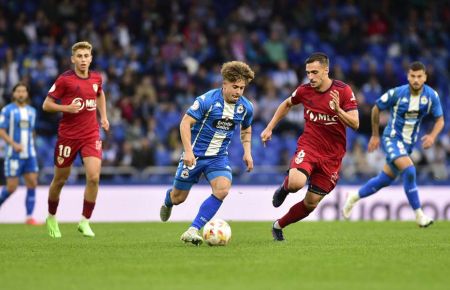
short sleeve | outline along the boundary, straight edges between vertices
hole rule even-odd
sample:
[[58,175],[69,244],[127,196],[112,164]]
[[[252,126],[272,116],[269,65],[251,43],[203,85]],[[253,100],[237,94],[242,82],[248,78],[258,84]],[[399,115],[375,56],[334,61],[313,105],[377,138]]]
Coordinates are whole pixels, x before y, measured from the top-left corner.
[[97,93],[97,96],[100,96],[103,90],[103,83],[102,76],[99,72],[99,81]]
[[60,76],[57,79],[50,89],[48,93],[48,96],[58,100],[62,98],[64,94],[66,85],[65,84],[65,78],[64,78]]
[[432,100],[431,109],[431,114],[436,118],[443,116],[443,112],[439,96],[437,92],[433,90],[431,94],[431,102]]
[[202,119],[206,113],[208,109],[206,102],[206,97],[207,96],[204,95],[197,97],[193,104],[191,105],[186,114],[198,121]]
[[5,106],[1,111],[0,114],[0,128],[6,129],[7,127],[8,129],[9,121],[9,112]]
[[396,102],[397,97],[398,98],[396,93],[396,89],[391,89],[385,93],[379,98],[376,100],[376,104],[380,110],[385,110],[392,107]]
[[301,103],[302,101],[302,89],[300,85],[291,95],[291,101],[293,105],[296,105]]
[[241,125],[243,129],[245,129],[251,126],[253,121],[253,106],[250,102],[249,104],[246,109],[248,109],[247,110]]
[[346,86],[344,90],[344,94],[342,100],[343,102],[341,106],[344,111],[349,111],[357,109],[357,103],[356,98],[350,86]]

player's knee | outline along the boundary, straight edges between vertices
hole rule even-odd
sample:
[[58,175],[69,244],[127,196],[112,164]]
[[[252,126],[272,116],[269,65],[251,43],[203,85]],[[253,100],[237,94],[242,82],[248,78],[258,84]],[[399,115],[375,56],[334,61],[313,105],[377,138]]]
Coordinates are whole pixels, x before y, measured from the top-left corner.
[[410,166],[403,170],[402,175],[404,181],[407,182],[414,182],[416,178],[416,171],[415,166]]
[[92,175],[87,175],[86,178],[86,182],[90,185],[98,185],[100,180],[100,178],[98,174],[90,174]]
[[63,176],[55,178],[54,179],[52,182],[53,185],[59,188],[62,188],[65,184],[68,178],[69,177]]
[[7,185],[6,188],[9,194],[11,194],[15,192],[17,188],[17,185],[15,184],[11,185]]
[[288,191],[291,192],[296,192],[303,188],[305,184],[301,182],[291,182],[291,180],[289,180],[288,187]]
[[178,205],[182,203],[186,200],[187,196],[181,195],[175,195],[171,197],[172,204],[174,205]]

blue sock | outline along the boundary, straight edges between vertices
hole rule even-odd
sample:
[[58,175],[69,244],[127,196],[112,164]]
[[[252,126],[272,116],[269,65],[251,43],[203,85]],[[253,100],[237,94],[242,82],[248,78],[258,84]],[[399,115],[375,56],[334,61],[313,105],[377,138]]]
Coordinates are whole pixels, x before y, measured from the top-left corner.
[[26,211],[27,216],[31,216],[34,210],[35,204],[35,192],[36,192],[35,188],[27,188],[26,201],[25,199]]
[[165,196],[164,204],[168,207],[173,207],[173,205],[170,195],[171,190],[172,192],[172,188],[169,188],[166,193],[166,198]]
[[0,206],[2,205],[11,194],[7,191],[6,187],[7,186],[3,187],[1,192],[0,193]]
[[371,179],[365,184],[364,184],[362,188],[360,188],[359,193],[360,198],[364,198],[371,195],[375,193],[382,188],[387,186],[391,184],[394,180],[394,178],[392,178],[382,171],[380,174],[375,177]]
[[416,182],[416,170],[414,166],[412,165],[403,170],[403,172],[401,173],[403,180],[404,189],[411,207],[415,210],[421,207],[421,206],[418,194],[418,190]]
[[223,201],[219,199],[213,195],[210,195],[201,205],[198,213],[191,226],[200,229],[214,216],[219,209]]

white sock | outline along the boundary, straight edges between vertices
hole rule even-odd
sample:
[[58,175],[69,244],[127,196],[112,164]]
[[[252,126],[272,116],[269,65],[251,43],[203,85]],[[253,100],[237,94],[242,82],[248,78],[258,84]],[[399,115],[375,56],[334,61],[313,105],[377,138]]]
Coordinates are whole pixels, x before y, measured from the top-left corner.
[[422,216],[424,215],[424,214],[422,209],[420,208],[419,208],[415,210],[416,216],[419,216],[417,217]]
[[274,228],[277,229],[282,229],[280,225],[279,224],[278,219],[273,225]]

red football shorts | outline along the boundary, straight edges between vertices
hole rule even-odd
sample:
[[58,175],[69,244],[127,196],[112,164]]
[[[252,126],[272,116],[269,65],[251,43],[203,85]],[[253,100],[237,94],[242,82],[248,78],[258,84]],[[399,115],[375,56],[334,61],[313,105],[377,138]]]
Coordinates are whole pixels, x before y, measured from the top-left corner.
[[325,195],[331,192],[335,187],[339,178],[339,172],[341,165],[341,158],[336,159],[327,157],[322,157],[310,149],[306,148],[297,147],[297,150],[290,163],[290,168],[296,168],[309,175],[309,190],[318,194]]
[[66,167],[71,166],[76,157],[79,152],[82,158],[87,157],[96,157],[102,160],[102,141],[97,139],[88,139],[84,140],[74,139],[70,139],[59,137],[55,148],[54,155],[54,163],[56,167],[62,168]]

